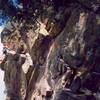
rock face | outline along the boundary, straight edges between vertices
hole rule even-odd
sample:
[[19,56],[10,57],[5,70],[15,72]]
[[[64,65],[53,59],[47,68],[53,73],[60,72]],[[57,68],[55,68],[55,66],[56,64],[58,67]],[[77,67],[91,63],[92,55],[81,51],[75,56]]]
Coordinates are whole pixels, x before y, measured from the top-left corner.
[[[100,100],[99,93],[100,95],[100,11],[99,13],[100,5],[100,0],[87,0],[89,1],[83,0],[54,0],[51,1],[47,0],[39,0],[27,2],[27,0],[23,0],[24,4],[23,9],[16,11],[16,16],[12,16],[12,20],[9,21],[2,33],[2,42],[4,45],[5,50],[4,51],[5,57],[0,66],[5,72],[5,81],[7,92],[7,98],[10,100]],[[23,68],[27,69],[24,74]],[[27,58],[27,52],[29,55]],[[14,53],[10,52],[13,51]]]

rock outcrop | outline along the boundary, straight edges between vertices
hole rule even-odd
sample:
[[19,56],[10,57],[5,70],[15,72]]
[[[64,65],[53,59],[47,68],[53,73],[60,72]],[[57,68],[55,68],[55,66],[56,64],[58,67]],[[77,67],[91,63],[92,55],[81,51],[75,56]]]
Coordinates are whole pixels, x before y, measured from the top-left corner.
[[[5,57],[0,66],[5,72],[5,81],[7,92],[8,100],[90,100],[100,100],[99,93],[100,95],[100,36],[100,1],[98,0],[59,0],[34,0],[27,3],[27,0],[23,0],[24,4],[23,5],[23,9],[16,10],[16,15],[11,14],[11,20],[7,24],[5,28],[2,33],[2,42],[4,46],[4,51]],[[10,52],[7,51],[14,51],[14,54]],[[5,11],[7,10],[5,7]],[[9,12],[13,11],[6,11]]]

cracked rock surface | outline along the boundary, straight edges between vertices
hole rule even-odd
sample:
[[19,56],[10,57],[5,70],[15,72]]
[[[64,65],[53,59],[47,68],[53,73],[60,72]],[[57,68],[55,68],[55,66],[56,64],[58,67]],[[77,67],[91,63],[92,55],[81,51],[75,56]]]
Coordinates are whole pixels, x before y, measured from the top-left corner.
[[[100,100],[100,41],[100,1],[98,0],[39,0],[22,0],[21,4],[23,5],[23,9],[15,9],[14,5],[12,6],[5,0],[0,0],[0,9],[5,13],[10,16],[10,19],[5,26],[5,27],[1,34],[1,39],[4,46],[4,57],[0,63],[0,67],[5,73],[4,80],[6,85],[6,89],[7,99],[5,100]],[[7,5],[2,6],[6,1]],[[11,9],[14,8],[14,10]]]

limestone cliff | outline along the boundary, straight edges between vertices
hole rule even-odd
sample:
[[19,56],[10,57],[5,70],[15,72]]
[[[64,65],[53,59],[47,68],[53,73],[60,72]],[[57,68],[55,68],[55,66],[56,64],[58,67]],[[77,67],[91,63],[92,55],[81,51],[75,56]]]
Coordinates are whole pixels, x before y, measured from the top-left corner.
[[[4,29],[2,33],[2,42],[4,46],[4,51],[5,57],[0,66],[5,72],[5,80],[7,92],[7,100],[100,100],[99,93],[100,95],[100,10],[100,1],[98,0],[40,0],[30,0],[30,2],[27,0],[23,0],[22,5],[23,3],[23,9],[15,9],[16,12],[10,11],[12,9],[11,7],[8,11],[5,7],[4,12],[5,10],[7,14],[11,14],[11,20],[7,24]],[[9,8],[9,6],[4,5]]]

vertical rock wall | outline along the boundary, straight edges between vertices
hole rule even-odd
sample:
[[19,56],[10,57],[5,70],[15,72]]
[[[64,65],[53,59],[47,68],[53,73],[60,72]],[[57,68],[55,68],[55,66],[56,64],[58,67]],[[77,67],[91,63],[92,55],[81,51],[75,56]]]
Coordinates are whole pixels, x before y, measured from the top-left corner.
[[[5,72],[5,81],[8,95],[10,95],[11,100],[42,100],[42,99],[47,100],[63,100],[78,100],[94,100],[99,97],[96,95],[99,93],[100,83],[99,79],[100,77],[99,65],[100,59],[100,49],[99,45],[100,39],[100,17],[98,9],[100,4],[99,0],[94,0],[96,1],[90,0],[88,1],[84,0],[66,1],[64,0],[57,2],[57,0],[53,0],[53,4],[44,4],[47,2],[45,1],[38,2],[37,5],[41,5],[42,2],[44,2],[43,5],[35,8],[35,3],[33,9],[39,9],[40,14],[38,15],[38,10],[33,10],[36,13],[32,13],[31,9],[25,8],[31,12],[26,11],[26,17],[24,11],[22,15],[15,14],[20,18],[18,19],[16,18],[11,20],[11,26],[14,28],[8,28],[6,27],[2,33],[2,41],[4,46],[16,52],[16,55],[7,55],[7,58],[2,62],[1,67]],[[33,61],[33,65],[29,69],[27,73],[23,73],[22,66],[26,60],[21,58],[20,54],[26,55],[26,53],[29,53]],[[24,50],[21,49],[22,45],[24,46]],[[42,10],[39,8],[42,7]],[[9,93],[13,91],[13,93]]]

